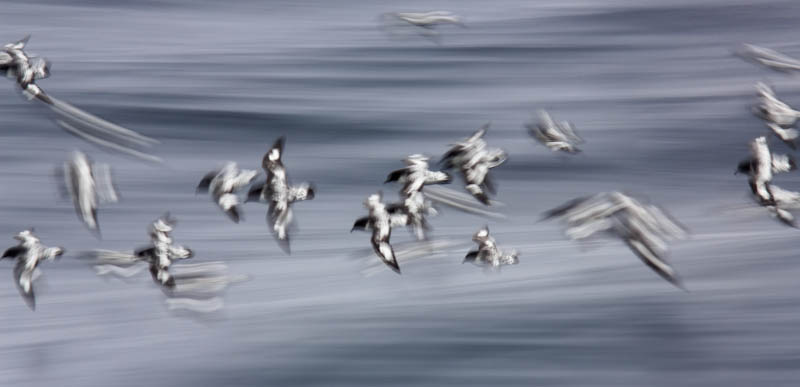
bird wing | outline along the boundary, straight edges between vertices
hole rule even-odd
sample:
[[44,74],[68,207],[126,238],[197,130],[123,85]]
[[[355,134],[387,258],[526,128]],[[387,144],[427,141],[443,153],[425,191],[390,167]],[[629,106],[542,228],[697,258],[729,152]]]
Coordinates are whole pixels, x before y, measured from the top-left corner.
[[633,252],[648,266],[663,278],[674,285],[685,290],[680,279],[675,271],[668,262],[658,255],[649,245],[638,239],[629,239],[626,242]]
[[398,181],[409,173],[407,168],[403,168],[393,171],[389,174],[384,182],[384,184],[391,182]]
[[377,240],[374,235],[371,241],[374,250],[380,259],[397,273],[400,274],[401,272],[393,249],[388,240]]
[[35,310],[35,296],[32,281],[32,274],[25,269],[26,263],[24,259],[18,259],[13,270],[13,274],[14,282],[19,292],[26,304],[31,310]]
[[201,180],[196,189],[196,193],[204,193],[204,194],[209,192],[210,185],[212,181],[217,175],[220,171],[213,171],[206,174]]
[[18,245],[9,248],[3,253],[2,258],[16,258],[23,255],[27,252],[27,248]]
[[[259,202],[264,199],[271,197],[268,187],[270,187],[264,182],[260,182],[253,185],[252,186],[247,195],[246,202],[253,201]],[[262,199],[262,194],[266,188],[267,192]]]
[[354,223],[352,229],[351,227],[351,232],[357,230],[367,231],[368,230],[372,227],[372,223],[369,217],[370,216],[364,216],[362,217],[357,219]]

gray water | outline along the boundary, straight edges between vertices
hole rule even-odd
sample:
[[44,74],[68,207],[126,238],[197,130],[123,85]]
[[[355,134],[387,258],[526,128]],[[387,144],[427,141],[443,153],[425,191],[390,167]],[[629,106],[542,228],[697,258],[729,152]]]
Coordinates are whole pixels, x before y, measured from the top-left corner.
[[[65,246],[69,253],[59,261],[43,263],[35,313],[27,309],[11,281],[11,262],[1,263],[9,279],[0,283],[0,385],[63,386],[405,386],[526,385],[549,386],[795,386],[800,378],[800,289],[795,230],[785,228],[751,205],[744,179],[732,173],[736,163],[747,154],[747,142],[765,129],[749,111],[756,81],[768,81],[789,104],[800,105],[798,78],[767,71],[730,55],[740,42],[754,42],[800,58],[796,37],[800,3],[773,1],[408,1],[401,6],[389,1],[113,2],[85,0],[5,2],[0,13],[0,41],[14,41],[32,32],[28,49],[53,61],[51,78],[38,82],[48,93],[92,113],[163,141],[156,152],[168,163],[162,169],[94,148],[58,129],[45,109],[21,99],[13,82],[4,82],[0,107],[0,236],[33,226],[45,244]],[[432,222],[435,239],[464,241],[444,256],[405,263],[401,277],[388,270],[366,277],[360,273],[370,262],[368,234],[348,232],[354,219],[365,214],[361,201],[381,188],[390,199],[398,188],[380,183],[410,153],[437,155],[487,121],[493,122],[486,140],[509,151],[510,160],[493,172],[508,219],[500,222],[444,209]],[[253,278],[228,290],[224,312],[204,319],[178,317],[165,308],[162,295],[146,274],[129,282],[98,278],[75,254],[96,248],[127,250],[147,243],[146,225],[167,209],[180,221],[173,237],[196,252],[195,262],[224,260],[233,272]],[[612,241],[582,248],[566,239],[558,222],[536,222],[542,212],[575,196],[616,189],[635,193],[663,206],[691,230],[692,238],[673,244],[670,259],[691,292],[682,292],[659,278],[620,243]],[[246,204],[244,223],[232,224],[207,197],[193,194],[200,177],[228,159],[256,169],[266,148],[280,135],[288,136],[284,161],[294,181],[314,181],[318,197],[295,205],[297,225],[291,257],[284,254],[268,232],[263,204]],[[75,148],[112,165],[123,201],[100,209],[101,241],[79,223],[70,202],[59,199],[51,172]],[[464,16],[469,28],[443,27],[440,45],[411,31],[392,37],[378,29],[378,14],[391,11],[423,11],[446,9]],[[574,123],[586,141],[583,153],[573,157],[554,154],[529,139],[522,126],[540,107]],[[470,247],[470,235],[487,223],[501,246],[521,250],[521,263],[492,276],[460,261]],[[800,189],[798,175],[785,174],[776,179],[783,188]],[[407,232],[395,231],[395,244],[412,241]],[[778,152],[790,151],[773,140]]]

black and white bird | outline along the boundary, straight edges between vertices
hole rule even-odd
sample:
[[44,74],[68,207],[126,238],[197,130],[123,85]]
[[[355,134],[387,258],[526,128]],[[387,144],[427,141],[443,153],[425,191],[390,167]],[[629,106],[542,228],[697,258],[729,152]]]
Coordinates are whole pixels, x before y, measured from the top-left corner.
[[198,185],[196,193],[210,193],[215,202],[235,223],[239,223],[241,216],[241,211],[239,208],[239,199],[236,192],[250,184],[255,178],[258,172],[255,170],[240,170],[235,162],[228,162],[224,164],[221,169],[207,173]]
[[485,226],[473,235],[472,240],[478,244],[478,248],[467,253],[462,263],[469,262],[488,269],[497,270],[504,265],[514,265],[519,263],[519,254],[515,249],[507,252],[501,250],[498,246],[494,238],[490,235],[488,226]]
[[369,196],[364,203],[369,212],[367,216],[362,217],[356,220],[350,232],[359,230],[372,232],[371,243],[375,252],[381,260],[399,274],[400,270],[395,253],[390,243],[391,231],[393,227],[407,226],[409,222],[409,216],[402,212],[390,213],[386,206],[382,201],[382,193],[378,192]]
[[529,123],[525,125],[532,137],[552,151],[559,151],[573,154],[581,152],[577,145],[583,143],[583,139],[577,135],[573,125],[568,121],[557,122],[550,116],[548,112],[542,110],[538,112],[539,121],[536,123]]
[[10,78],[15,79],[17,84],[28,99],[42,102],[59,117],[54,121],[67,132],[95,145],[150,162],[160,163],[162,159],[149,153],[146,149],[159,142],[131,130],[104,120],[81,110],[44,92],[35,81],[46,78],[50,75],[50,63],[46,59],[27,53],[25,50],[30,34],[24,38],[16,42],[4,45],[0,50],[0,71]]
[[[754,114],[768,123],[772,123],[782,128],[788,128],[792,127],[800,116],[800,111],[795,110],[786,103],[777,98],[773,89],[769,86],[762,82],[758,82],[756,85],[758,96],[758,102],[753,108]],[[793,139],[797,136],[797,131],[794,131]],[[777,137],[784,138],[780,134],[776,133]]]
[[428,162],[429,158],[420,154],[409,155],[404,161],[407,167],[396,170],[390,173],[384,183],[397,182],[404,184],[400,194],[406,198],[417,192],[421,192],[425,185],[440,184],[445,184],[451,182],[451,177],[448,173],[439,171],[430,171]]
[[77,214],[90,231],[94,232],[97,236],[101,235],[97,217],[97,209],[100,202],[114,203],[118,201],[118,195],[111,179],[111,170],[107,164],[93,163],[85,153],[78,151],[74,151],[66,162],[60,167],[56,169],[56,175],[61,180],[60,184],[64,189],[64,194],[71,197]]
[[781,72],[787,72],[800,71],[800,61],[778,52],[774,50],[750,44],[744,44],[734,53],[746,60],[766,67],[773,70]]
[[298,185],[292,185],[282,160],[285,138],[280,136],[262,159],[262,168],[266,171],[267,178],[265,183],[254,185],[249,192],[247,201],[268,202],[267,221],[273,234],[281,247],[286,253],[290,253],[289,230],[293,220],[292,204],[297,201],[312,200],[315,196],[315,186],[310,183],[302,183]]
[[20,244],[7,249],[3,254],[1,259],[9,258],[17,260],[13,270],[15,285],[28,306],[35,311],[35,296],[33,286],[33,282],[40,275],[37,266],[44,260],[53,260],[59,257],[64,253],[64,249],[60,247],[47,247],[41,244],[40,239],[33,234],[33,229],[28,229],[20,232],[14,237]]
[[149,235],[151,239],[151,245],[136,250],[134,254],[137,258],[148,263],[150,268],[150,272],[155,282],[168,288],[173,288],[175,285],[175,280],[170,274],[168,270],[174,260],[192,258],[194,254],[192,250],[179,245],[175,245],[171,236],[177,221],[167,213],[153,222],[149,228]]
[[487,123],[480,128],[469,137],[451,146],[449,150],[445,153],[440,162],[445,170],[454,168],[459,170],[464,178],[466,190],[479,201],[485,205],[490,205],[488,193],[494,193],[495,189],[489,176],[489,171],[505,162],[507,158],[506,152],[498,148],[489,148],[483,137],[491,124]]
[[0,52],[0,71],[2,71],[10,78],[14,78],[25,96],[29,99],[36,98],[48,104],[53,104],[49,96],[34,82],[39,79],[47,78],[50,74],[48,61],[41,57],[29,55],[24,49],[31,35],[28,35],[17,42],[5,44]]
[[753,197],[758,204],[764,207],[777,219],[783,223],[792,227],[797,227],[795,218],[789,210],[798,208],[796,199],[793,192],[784,190],[772,184],[773,174],[792,171],[798,169],[795,160],[792,156],[775,154],[771,153],[765,137],[761,136],[751,141],[750,145],[751,157],[740,162],[735,173],[747,174],[749,178],[749,184]]
[[748,174],[749,182],[752,193],[759,203],[766,204],[772,203],[773,199],[769,191],[769,185],[770,185],[774,174],[779,173],[792,171],[798,168],[795,160],[792,156],[775,154],[771,152],[767,143],[766,137],[760,136],[751,141],[750,146],[750,157],[740,162],[737,167],[736,173]]
[[575,199],[545,213],[544,219],[559,217],[567,221],[566,235],[573,240],[583,240],[598,234],[606,234],[620,239],[648,266],[663,278],[678,287],[683,289],[682,283],[675,270],[666,260],[667,240],[684,238],[687,233],[684,228],[659,208],[653,205],[644,204],[629,196],[619,192],[609,192]]

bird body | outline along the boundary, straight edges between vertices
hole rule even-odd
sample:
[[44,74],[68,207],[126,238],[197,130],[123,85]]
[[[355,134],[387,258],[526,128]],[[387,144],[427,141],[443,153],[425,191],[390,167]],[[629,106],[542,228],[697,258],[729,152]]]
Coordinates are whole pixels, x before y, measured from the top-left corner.
[[574,240],[582,240],[601,233],[619,238],[649,267],[666,280],[678,287],[684,288],[674,268],[666,261],[665,254],[668,248],[667,240],[684,238],[686,234],[685,230],[656,206],[646,205],[631,197],[620,192],[599,193],[592,196],[575,199],[545,213],[544,219],[555,217],[562,217],[567,223],[566,235]]
[[465,257],[463,263],[470,262],[488,269],[495,270],[499,270],[500,266],[518,264],[518,258],[519,254],[515,249],[507,252],[500,250],[494,238],[490,234],[487,226],[474,233],[472,240],[478,244],[478,249],[470,251]]
[[208,173],[201,181],[197,189],[197,193],[210,192],[212,197],[219,207],[236,223],[240,222],[241,212],[239,208],[239,199],[236,192],[249,184],[257,176],[257,171],[253,170],[240,170],[235,162],[226,162],[221,169]]
[[292,203],[299,201],[312,200],[315,196],[315,187],[310,183],[302,183],[298,185],[292,185],[289,179],[288,174],[282,160],[285,138],[280,136],[262,158],[262,168],[266,171],[267,178],[265,184],[254,185],[248,194],[248,201],[260,201],[268,203],[267,221],[270,226],[272,232],[279,244],[285,252],[290,253],[289,234],[289,229],[292,224],[293,218]]
[[572,124],[566,121],[560,122],[556,122],[545,110],[539,111],[539,122],[535,124],[526,124],[529,134],[552,151],[562,151],[568,153],[578,153],[582,151],[576,146],[584,141],[577,135]]
[[42,244],[38,237],[34,235],[32,230],[25,230],[15,235],[14,239],[18,240],[19,244],[6,250],[0,259],[11,258],[16,259],[16,264],[14,268],[14,277],[15,283],[19,291],[26,303],[31,309],[35,309],[35,297],[33,289],[33,281],[35,280],[37,267],[43,260],[53,260],[60,256],[64,253],[64,249],[60,247],[47,247]]
[[486,205],[490,204],[488,193],[494,193],[494,187],[489,177],[490,170],[504,163],[507,158],[506,152],[498,148],[489,148],[483,138],[490,125],[487,123],[466,139],[452,145],[440,161],[445,169],[455,168],[460,171],[465,182],[465,189],[480,202]]

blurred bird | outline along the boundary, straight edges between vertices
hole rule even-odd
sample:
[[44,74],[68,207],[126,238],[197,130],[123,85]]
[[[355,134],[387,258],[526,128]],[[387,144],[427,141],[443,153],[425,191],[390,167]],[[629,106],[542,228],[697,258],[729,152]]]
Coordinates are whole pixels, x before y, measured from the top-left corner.
[[426,28],[432,28],[437,25],[446,24],[453,24],[463,26],[463,23],[460,17],[448,11],[431,11],[422,13],[396,12],[386,14],[415,26]]
[[774,90],[763,82],[758,82],[756,86],[759,102],[753,108],[754,114],[766,121],[776,124],[783,128],[792,127],[800,116],[800,112],[792,108],[787,104],[776,97]]
[[14,78],[26,97],[30,100],[35,99],[44,103],[50,109],[60,117],[55,122],[68,132],[86,141],[113,151],[122,153],[152,162],[161,162],[161,159],[142,150],[158,142],[133,131],[119,126],[99,118],[57,99],[46,93],[36,84],[36,80],[47,78],[50,74],[50,63],[46,59],[29,54],[24,50],[31,35],[26,37],[16,42],[4,45],[0,52],[0,71],[10,78]]
[[407,220],[406,224],[410,229],[411,233],[420,241],[427,239],[426,232],[431,229],[425,217],[428,216],[434,216],[439,214],[430,201],[425,196],[422,192],[418,191],[413,193],[409,196],[399,202],[388,205],[387,210],[390,215],[407,215]]
[[41,261],[46,259],[51,261],[59,257],[64,253],[64,249],[60,247],[45,247],[33,233],[33,229],[28,229],[18,233],[14,238],[19,241],[18,245],[7,249],[0,259],[11,258],[16,259],[16,264],[13,271],[16,286],[29,308],[35,311],[35,296],[33,288],[33,281],[40,275],[37,267]]
[[241,215],[239,207],[239,199],[236,192],[249,184],[256,176],[258,172],[254,170],[240,170],[235,162],[229,162],[224,163],[223,167],[218,170],[210,172],[202,179],[197,188],[196,193],[206,193],[210,192],[212,197],[217,204],[235,223],[239,223]]
[[744,173],[748,174],[751,193],[758,204],[764,207],[781,222],[792,227],[797,227],[794,216],[786,208],[797,208],[797,201],[792,192],[781,189],[771,183],[773,174],[795,170],[797,166],[794,158],[786,155],[776,155],[771,153],[765,137],[761,136],[751,141],[751,157],[739,163],[736,173]]
[[167,213],[154,221],[149,229],[149,233],[151,240],[151,245],[144,248],[137,249],[134,254],[138,258],[148,263],[150,267],[150,272],[155,282],[168,288],[173,288],[175,285],[175,280],[170,274],[168,270],[173,260],[180,259],[188,259],[193,257],[193,251],[180,245],[174,245],[170,234],[178,222]]
[[387,28],[392,21],[397,22],[408,26],[419,27],[422,31],[423,36],[433,39],[438,42],[439,32],[434,29],[438,26],[448,24],[456,25],[462,27],[466,27],[462,20],[462,18],[448,11],[432,11],[422,13],[394,12],[382,14],[383,27]]
[[372,231],[371,243],[375,252],[381,260],[400,275],[400,269],[394,251],[390,243],[391,229],[394,227],[409,225],[409,215],[402,213],[391,213],[387,210],[387,206],[382,202],[382,193],[378,192],[369,196],[364,203],[369,212],[367,216],[357,219],[352,227],[351,232],[355,230]]
[[409,156],[404,160],[407,166],[404,168],[396,170],[390,173],[384,183],[395,182],[395,181],[404,184],[401,192],[402,196],[406,198],[410,197],[414,193],[422,191],[425,185],[436,184],[445,184],[451,182],[451,176],[444,172],[433,172],[428,169],[428,164],[429,158],[419,154],[414,154]]
[[106,164],[93,163],[85,153],[75,150],[68,161],[64,163],[62,167],[56,169],[56,174],[60,179],[60,183],[64,188],[64,193],[71,197],[79,218],[83,221],[86,226],[99,237],[100,231],[97,219],[97,207],[99,201],[113,203],[118,201],[118,195],[111,179],[110,167]]
[[779,72],[790,72],[800,70],[800,61],[770,49],[750,44],[744,44],[734,53],[748,61],[758,64]]
[[285,138],[280,136],[262,159],[262,166],[266,173],[267,179],[265,183],[254,185],[248,193],[247,201],[269,202],[267,219],[273,234],[281,247],[286,253],[290,253],[289,234],[289,229],[293,219],[292,204],[297,201],[312,200],[315,196],[315,186],[310,183],[302,183],[296,186],[291,184],[285,167],[282,162],[282,158]]
[[43,79],[49,77],[49,64],[47,60],[41,57],[31,56],[24,51],[25,46],[30,38],[29,34],[22,39],[16,42],[7,44],[0,50],[0,71],[2,71],[10,78],[14,78],[24,94],[29,100],[35,98],[52,105],[52,102],[48,96],[35,82],[38,79]]
[[539,122],[535,124],[532,123],[526,124],[529,134],[552,151],[560,151],[573,154],[582,151],[576,146],[584,141],[577,135],[572,124],[566,121],[560,122],[556,122],[546,111],[542,110],[538,112],[539,118]]
[[497,270],[503,265],[514,265],[519,263],[518,257],[519,255],[515,249],[508,252],[501,251],[497,245],[495,239],[490,235],[488,226],[485,226],[473,235],[472,240],[478,244],[478,249],[468,252],[462,263],[470,262],[488,269]]
[[461,172],[466,184],[465,188],[472,196],[485,205],[490,205],[490,201],[487,193],[494,193],[495,189],[488,175],[490,170],[504,163],[507,158],[506,152],[498,148],[489,148],[483,138],[490,124],[486,123],[469,137],[455,144],[445,153],[440,162],[445,170],[456,168]]
[[740,162],[735,173],[748,174],[750,187],[753,194],[759,203],[766,204],[772,203],[773,199],[768,188],[774,173],[788,172],[797,169],[797,165],[795,160],[792,156],[772,154],[767,144],[766,137],[761,136],[751,141],[750,145],[751,157]]
[[545,213],[544,220],[559,216],[567,221],[566,235],[574,240],[586,239],[598,233],[604,233],[621,239],[643,262],[663,278],[679,288],[684,289],[683,285],[676,272],[666,260],[664,256],[667,251],[666,240],[684,238],[686,234],[685,230],[656,206],[643,204],[629,196],[616,191],[609,193],[601,193],[588,197],[577,198]]

